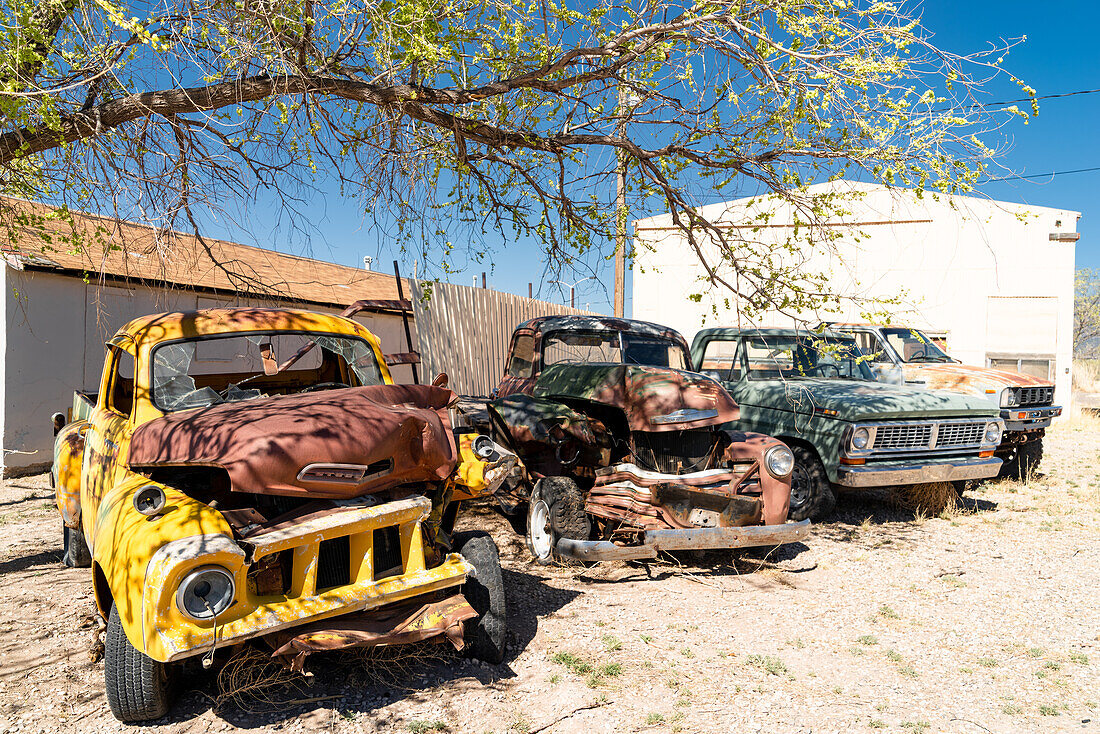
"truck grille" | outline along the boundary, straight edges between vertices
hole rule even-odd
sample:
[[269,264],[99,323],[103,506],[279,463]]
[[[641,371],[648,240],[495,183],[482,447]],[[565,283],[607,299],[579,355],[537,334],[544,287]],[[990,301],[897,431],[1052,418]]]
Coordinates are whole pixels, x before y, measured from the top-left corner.
[[1033,387],[1020,389],[1020,406],[1044,406],[1053,404],[1054,390],[1054,386],[1048,387]]
[[948,447],[980,444],[987,424],[983,423],[949,423],[940,425],[936,443],[936,447]]
[[348,535],[320,542],[316,584],[318,591],[348,585],[350,581],[350,543]]
[[931,438],[932,424],[910,424],[908,425],[896,425],[882,426],[878,428],[873,448],[894,450],[901,449],[917,449],[928,448]]
[[708,429],[692,429],[681,431],[657,432],[636,431],[632,433],[635,463],[647,470],[670,474],[679,474],[709,469],[710,460],[714,452],[716,443],[722,434]]

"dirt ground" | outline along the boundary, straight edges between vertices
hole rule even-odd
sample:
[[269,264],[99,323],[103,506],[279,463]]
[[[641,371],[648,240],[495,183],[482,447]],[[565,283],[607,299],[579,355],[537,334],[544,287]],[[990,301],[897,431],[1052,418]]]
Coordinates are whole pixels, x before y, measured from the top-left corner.
[[[191,674],[170,718],[139,729],[150,732],[244,731],[582,733],[634,731],[735,732],[997,732],[1100,731],[1100,420],[1061,427],[1049,434],[1042,475],[1027,484],[1000,482],[968,492],[963,510],[927,519],[896,509],[882,496],[842,496],[837,513],[804,543],[785,547],[769,560],[750,553],[678,557],[651,564],[609,564],[584,570],[529,566],[522,543],[506,522],[487,510],[468,513],[462,523],[489,528],[501,546],[510,606],[510,652],[505,665],[490,667],[447,654],[436,646],[411,649],[384,662],[312,657],[313,679],[231,700],[220,695],[213,674]],[[104,696],[102,663],[89,661],[94,632],[86,627],[92,608],[88,572],[60,565],[60,523],[44,476],[4,481],[0,503],[0,732],[111,732],[129,730],[111,718]]]

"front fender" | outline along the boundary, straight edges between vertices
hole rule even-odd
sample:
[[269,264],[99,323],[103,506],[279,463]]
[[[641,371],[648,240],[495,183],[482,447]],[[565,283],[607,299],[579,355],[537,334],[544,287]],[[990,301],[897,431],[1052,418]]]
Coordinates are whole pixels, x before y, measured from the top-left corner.
[[146,644],[151,636],[143,606],[153,601],[145,598],[150,575],[154,570],[153,561],[163,549],[176,542],[195,537],[223,536],[232,539],[232,529],[219,512],[168,486],[160,485],[166,496],[165,508],[161,514],[151,517],[144,516],[133,507],[133,495],[139,488],[155,483],[141,475],[127,473],[126,477],[107,492],[97,510],[91,542],[93,560],[101,570],[128,638],[135,648],[157,659],[162,659]]
[[[545,399],[517,393],[489,403],[486,409],[497,419],[493,424],[506,426],[509,435],[504,437],[522,457],[527,454],[553,448],[566,434],[584,445],[594,445],[597,440],[590,425],[589,418],[556,400]],[[562,435],[555,436],[551,431],[559,427]]]

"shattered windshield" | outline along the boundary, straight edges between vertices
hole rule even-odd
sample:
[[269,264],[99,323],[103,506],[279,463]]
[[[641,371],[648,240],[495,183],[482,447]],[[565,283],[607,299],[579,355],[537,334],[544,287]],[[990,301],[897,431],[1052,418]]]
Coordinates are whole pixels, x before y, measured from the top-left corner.
[[862,354],[852,339],[827,339],[807,336],[763,335],[746,338],[744,342],[748,365],[748,376],[750,380],[813,378],[863,380],[872,381],[876,378],[867,363],[867,357]]
[[277,332],[265,333],[232,334],[163,344],[155,348],[152,355],[152,400],[160,410],[167,412],[206,407],[219,403],[241,401],[260,397],[318,390],[384,384],[374,350],[366,341],[356,337],[307,333]]
[[931,338],[919,330],[908,328],[891,327],[882,329],[883,335],[905,363],[923,363],[930,362],[941,363],[953,361]]
[[636,364],[686,370],[689,363],[682,345],[674,340],[653,336],[614,331],[589,332],[585,331],[561,331],[551,333],[542,342],[542,361],[544,366],[555,364],[588,364],[592,363],[615,364]]

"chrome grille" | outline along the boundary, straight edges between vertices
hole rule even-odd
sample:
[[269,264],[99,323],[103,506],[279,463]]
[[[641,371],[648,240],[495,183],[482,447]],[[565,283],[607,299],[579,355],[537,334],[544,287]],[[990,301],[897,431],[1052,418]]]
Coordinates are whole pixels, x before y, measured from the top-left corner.
[[931,438],[932,424],[903,424],[901,425],[890,425],[878,427],[874,443],[874,448],[895,450],[900,449],[917,449],[928,448]]
[[976,444],[980,444],[985,430],[986,422],[980,423],[946,423],[940,425],[936,443],[936,447],[949,447]]
[[1053,385],[1048,387],[1038,387],[1020,388],[1020,406],[1032,406],[1049,405],[1053,403],[1054,389]]

